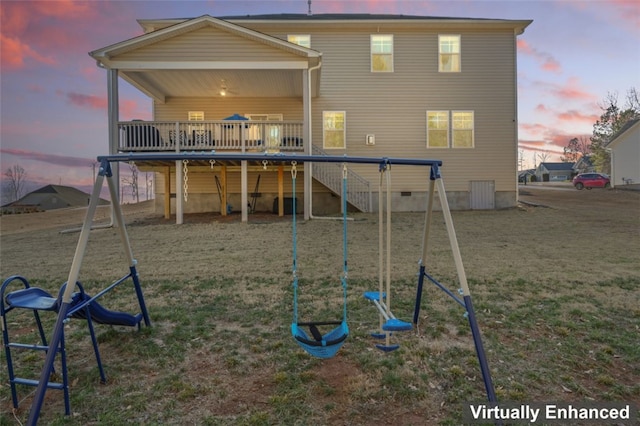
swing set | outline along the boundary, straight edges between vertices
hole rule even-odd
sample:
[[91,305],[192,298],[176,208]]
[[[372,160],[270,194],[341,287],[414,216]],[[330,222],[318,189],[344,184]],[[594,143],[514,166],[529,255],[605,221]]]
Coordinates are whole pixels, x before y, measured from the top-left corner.
[[[493,404],[497,404],[496,397],[462,262],[444,186],[440,173],[442,162],[438,160],[420,159],[341,156],[325,156],[239,153],[222,155],[212,151],[208,152],[158,153],[140,153],[118,154],[97,157],[100,164],[99,175],[95,182],[89,205],[72,264],[68,282],[77,282],[78,276],[104,177],[108,180],[116,224],[119,228],[130,271],[124,279],[131,277],[134,282],[145,324],[150,325],[139,282],[120,207],[117,201],[117,192],[111,171],[111,162],[149,161],[180,165],[187,161],[199,162],[232,161],[245,161],[287,163],[291,165],[293,196],[293,240],[292,257],[293,315],[291,327],[292,337],[298,345],[311,355],[320,358],[330,358],[336,355],[349,336],[347,317],[347,164],[378,164],[380,173],[379,200],[379,290],[365,292],[364,297],[373,303],[379,314],[379,332],[371,334],[375,338],[385,340],[384,344],[375,345],[381,350],[387,352],[397,349],[398,345],[390,344],[390,336],[396,332],[408,331],[418,326],[422,294],[425,278],[447,294],[463,307],[470,326],[488,400]],[[314,162],[339,163],[343,165],[342,204],[343,244],[343,270],[340,278],[343,294],[342,319],[299,322],[297,260],[296,184],[297,164]],[[391,311],[391,220],[390,171],[391,165],[421,166],[430,167],[428,198],[427,204],[413,320],[413,325],[399,319]],[[461,299],[426,271],[428,239],[436,189],[439,197],[460,285]],[[65,286],[56,305],[57,319],[48,347],[59,348],[63,339],[64,322],[70,312],[78,312],[71,306],[74,296],[74,286]],[[41,409],[57,351],[49,350],[47,355],[32,403],[28,424],[35,425]],[[327,333],[319,330],[328,326],[332,327]]]

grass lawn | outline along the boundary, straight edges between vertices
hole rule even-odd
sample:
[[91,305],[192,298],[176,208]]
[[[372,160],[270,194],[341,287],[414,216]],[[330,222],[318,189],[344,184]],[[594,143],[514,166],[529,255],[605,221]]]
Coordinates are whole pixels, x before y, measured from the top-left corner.
[[[101,353],[109,381],[101,385],[85,322],[73,319],[66,326],[72,416],[65,418],[61,392],[48,390],[40,418],[41,424],[64,425],[115,424],[286,425],[460,425],[463,404],[487,400],[467,318],[462,307],[433,285],[426,283],[418,329],[391,337],[401,348],[388,354],[377,350],[370,333],[378,328],[378,312],[361,294],[378,288],[377,217],[360,214],[349,225],[349,282],[348,315],[350,336],[336,357],[324,361],[308,356],[291,338],[291,222],[282,219],[247,224],[199,220],[179,226],[157,218],[131,217],[128,228],[153,326],[139,331],[124,327],[97,326]],[[640,406],[640,193],[621,191],[552,191],[527,187],[523,200],[545,207],[526,204],[510,210],[454,212],[453,218],[497,396],[501,402],[627,402]],[[340,319],[342,306],[340,222],[317,220],[299,224],[300,319]],[[55,293],[67,277],[78,234],[60,234],[56,228],[6,232],[11,223],[2,217],[0,276],[23,274],[34,285]],[[412,321],[423,219],[420,213],[400,213],[393,216],[393,311],[400,319]],[[127,272],[114,229],[93,230],[79,279],[91,295]],[[435,214],[427,264],[429,273],[457,292],[456,274],[441,215]],[[3,353],[0,358],[0,426],[26,422],[34,388],[19,387],[20,409],[13,412]],[[123,285],[100,301],[110,309],[135,312],[134,291]],[[38,375],[42,366],[42,353],[16,352],[16,365],[21,375]],[[21,314],[11,312],[10,331],[31,343],[38,342],[30,321]],[[54,318],[49,315],[44,319],[50,331]],[[602,202],[608,209],[592,208]]]

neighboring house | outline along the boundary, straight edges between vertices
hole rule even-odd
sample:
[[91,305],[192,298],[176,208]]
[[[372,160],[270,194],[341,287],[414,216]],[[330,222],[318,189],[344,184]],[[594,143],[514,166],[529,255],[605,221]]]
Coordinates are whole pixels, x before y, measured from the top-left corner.
[[573,171],[575,175],[582,173],[596,172],[595,166],[592,162],[591,155],[583,155],[573,166]]
[[[138,20],[145,34],[90,52],[99,65],[108,71],[109,153],[173,151],[259,152],[316,155],[428,158],[443,160],[442,173],[451,209],[512,207],[517,203],[517,104],[517,38],[532,21],[359,14],[279,14],[214,18],[207,15],[191,19],[162,19]],[[182,212],[227,211],[228,205],[242,212],[242,220],[246,220],[250,196],[257,210],[271,210],[275,199],[291,197],[290,166],[258,162],[210,162],[191,160],[186,164],[160,161],[136,163],[140,171],[156,171],[156,210],[181,221]],[[307,217],[339,211],[341,167],[337,164],[309,163],[298,166],[299,208]],[[426,206],[429,171],[408,167],[394,167],[392,183],[393,206],[395,211],[420,211]],[[353,208],[369,212],[377,203],[378,167],[349,164],[349,201]],[[119,121],[118,103],[119,77],[153,99],[153,122]]]
[[611,154],[611,186],[632,185],[638,186],[640,183],[640,119],[635,119],[628,122],[613,136],[605,147]]
[[[2,213],[24,213],[51,210],[72,207],[83,207],[88,205],[90,195],[75,188],[66,186],[56,185],[47,185],[31,192],[18,200],[2,206]],[[109,204],[107,200],[100,199],[98,204]]]
[[536,181],[535,173],[535,169],[528,169],[526,170],[520,171],[518,174],[518,182],[523,183],[531,182]]
[[538,165],[535,172],[537,182],[560,181],[566,181],[572,179],[574,163],[568,162],[543,162]]

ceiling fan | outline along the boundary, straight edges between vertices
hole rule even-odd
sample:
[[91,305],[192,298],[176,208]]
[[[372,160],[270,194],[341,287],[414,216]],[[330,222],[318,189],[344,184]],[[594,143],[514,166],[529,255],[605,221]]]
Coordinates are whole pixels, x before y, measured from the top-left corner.
[[224,97],[230,94],[233,95],[236,93],[228,89],[228,87],[225,79],[221,79],[220,90],[218,91],[218,95],[222,97]]

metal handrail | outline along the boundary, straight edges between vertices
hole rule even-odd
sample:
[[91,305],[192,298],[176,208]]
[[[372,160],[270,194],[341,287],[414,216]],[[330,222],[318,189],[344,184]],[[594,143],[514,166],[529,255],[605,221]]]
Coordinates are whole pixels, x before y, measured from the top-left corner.
[[[371,187],[370,182],[349,168],[347,171],[347,201],[362,212],[372,212],[372,204]],[[313,177],[327,187],[336,194],[341,194],[342,176],[343,170],[340,164],[319,162],[314,164],[313,169]],[[326,156],[329,154],[317,146],[313,145],[312,150],[313,155]]]

